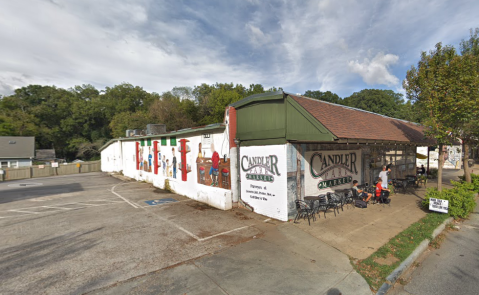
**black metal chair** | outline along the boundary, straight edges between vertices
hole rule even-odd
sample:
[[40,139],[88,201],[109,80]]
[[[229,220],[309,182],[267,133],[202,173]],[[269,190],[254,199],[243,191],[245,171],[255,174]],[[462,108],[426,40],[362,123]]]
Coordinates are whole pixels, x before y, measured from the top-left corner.
[[320,213],[321,211],[325,212],[329,209],[327,199],[325,194],[322,194],[318,196],[318,200],[315,200],[312,204],[313,210],[313,214],[318,214],[319,219],[320,217]]
[[383,208],[386,204],[390,206],[391,202],[389,198],[389,191],[382,191],[378,201],[379,201],[379,203],[383,205]]
[[313,221],[315,221],[315,217],[312,208],[307,203],[301,200],[296,200],[295,202],[296,204],[297,214],[294,220],[294,223],[302,217],[304,219],[308,218],[308,222],[310,226],[310,220],[312,217]]
[[334,209],[333,210],[336,217],[336,212],[337,210],[339,215],[339,208],[343,209],[342,208],[342,205],[341,198],[335,194],[328,191],[327,196],[328,209],[330,208]]
[[358,192],[354,189],[349,189],[347,193],[344,193],[344,203],[346,206],[349,205],[353,205],[353,209],[355,207],[354,204],[355,199],[358,199],[354,197],[354,194]]

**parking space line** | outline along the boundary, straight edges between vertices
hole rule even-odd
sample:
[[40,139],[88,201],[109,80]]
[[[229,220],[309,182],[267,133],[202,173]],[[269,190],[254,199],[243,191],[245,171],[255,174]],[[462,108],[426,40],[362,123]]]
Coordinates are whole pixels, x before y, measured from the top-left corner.
[[227,231],[220,233],[207,237],[199,239],[199,241],[204,241],[218,236],[223,235],[240,230],[250,227],[251,226],[246,226],[238,228],[228,231]]
[[[12,209],[6,211],[17,212],[23,213],[36,214],[40,214],[40,212],[24,211]],[[36,208],[38,208],[37,206]]]
[[112,193],[120,198],[130,205],[135,208],[139,208],[140,207],[136,204],[128,200],[119,194],[114,191],[115,187],[119,185],[121,185],[124,183],[119,183],[121,184],[118,184],[112,187],[110,191]]
[[47,208],[57,209],[68,210],[73,210],[73,208],[65,208],[61,207],[47,206],[42,206],[40,207]]
[[[6,211],[0,211],[0,215],[2,212],[25,213],[29,214],[25,214],[10,216],[0,216],[1,219],[19,217],[23,216],[27,216],[31,214],[39,214],[57,212],[63,212],[67,211],[93,207],[109,205],[113,205],[121,203],[125,203],[120,201],[113,201],[115,202],[110,202],[102,204],[93,204],[77,202],[58,204],[51,206],[39,206],[29,207],[14,209],[4,210]],[[35,209],[37,208],[47,208],[56,209],[58,210],[42,211],[38,212],[34,211],[27,211],[30,209]],[[61,207],[68,205],[79,205],[80,207],[71,208]]]

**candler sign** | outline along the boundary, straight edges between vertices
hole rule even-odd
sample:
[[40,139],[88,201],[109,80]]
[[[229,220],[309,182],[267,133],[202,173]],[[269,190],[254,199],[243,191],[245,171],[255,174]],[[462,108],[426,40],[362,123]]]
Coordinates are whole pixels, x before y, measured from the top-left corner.
[[309,160],[306,164],[306,168],[307,170],[305,180],[306,194],[314,194],[327,189],[331,190],[338,189],[350,188],[354,179],[360,181],[359,170],[361,166],[361,154],[359,150],[346,150],[344,151],[327,151],[307,152],[305,158]]

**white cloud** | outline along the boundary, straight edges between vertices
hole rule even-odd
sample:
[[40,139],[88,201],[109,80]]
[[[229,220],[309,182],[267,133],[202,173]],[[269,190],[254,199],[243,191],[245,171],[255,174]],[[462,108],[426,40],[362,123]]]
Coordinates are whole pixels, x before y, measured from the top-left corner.
[[399,79],[394,75],[390,71],[390,65],[394,65],[398,62],[399,58],[397,55],[389,54],[385,54],[380,52],[376,54],[376,56],[370,60],[366,57],[363,62],[355,61],[350,61],[348,65],[351,71],[351,72],[359,74],[363,79],[363,81],[369,85],[378,85],[378,84],[390,86],[399,85]]
[[266,44],[270,42],[271,38],[267,35],[258,27],[252,24],[248,23],[246,26],[250,40],[250,42],[254,45],[252,46],[258,47]]
[[233,1],[211,0],[206,3],[170,0],[85,0],[81,1],[51,0],[47,1],[29,0],[3,1],[0,11],[0,94],[9,94],[13,88],[34,84],[46,84],[67,87],[88,83],[100,88],[126,82],[141,86],[149,91],[164,92],[175,86],[193,86],[201,83],[232,82],[245,84],[256,83],[271,86],[280,86],[293,93],[311,90],[333,91],[344,97],[371,85],[377,85],[395,90],[411,65],[417,63],[421,50],[429,50],[437,42],[452,43],[468,36],[468,28],[477,26],[476,13],[479,3],[465,0],[440,0],[426,3],[410,0],[387,2],[372,0],[365,1],[345,0],[341,1],[323,0],[302,1],[300,5],[295,2],[278,0],[260,1]]

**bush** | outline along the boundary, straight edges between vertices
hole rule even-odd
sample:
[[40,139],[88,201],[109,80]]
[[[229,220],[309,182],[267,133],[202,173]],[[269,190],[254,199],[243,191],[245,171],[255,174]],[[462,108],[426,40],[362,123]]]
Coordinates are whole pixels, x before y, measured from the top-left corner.
[[470,183],[467,183],[451,181],[453,185],[453,189],[444,189],[440,192],[435,188],[427,188],[426,196],[422,203],[424,207],[429,208],[429,199],[432,198],[447,200],[449,201],[449,209],[448,211],[449,215],[455,218],[465,218],[474,210],[476,203],[474,199],[475,197],[474,189],[474,185]]
[[429,169],[429,176],[433,179],[437,178],[438,173],[438,169],[434,168],[430,168],[432,169]]
[[473,186],[473,190],[477,193],[479,193],[479,175],[475,174],[472,174],[471,172],[471,182]]

